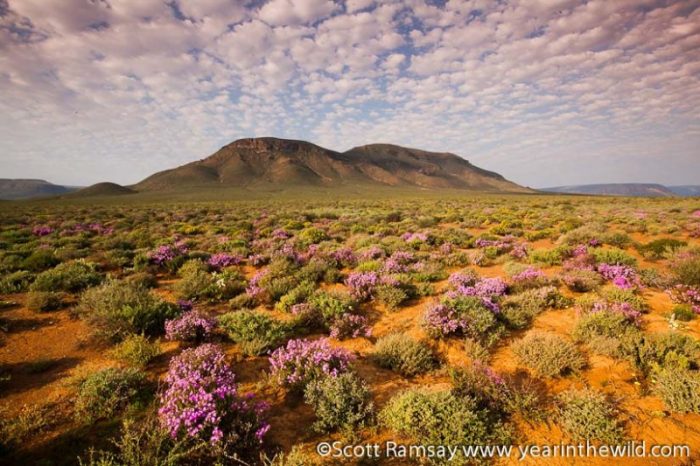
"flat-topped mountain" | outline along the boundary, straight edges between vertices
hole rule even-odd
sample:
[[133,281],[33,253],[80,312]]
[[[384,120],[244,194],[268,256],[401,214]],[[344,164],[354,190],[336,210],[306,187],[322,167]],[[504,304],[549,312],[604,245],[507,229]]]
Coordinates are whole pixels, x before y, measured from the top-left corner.
[[547,188],[542,188],[541,191],[561,193],[578,194],[607,195],[623,196],[642,197],[672,197],[676,195],[672,190],[665,186],[659,184],[649,183],[612,183],[608,184],[598,184],[582,185],[566,186]]
[[177,190],[186,187],[200,187],[219,186],[247,188],[251,189],[269,187],[279,188],[305,186],[394,186],[428,188],[446,188],[506,192],[532,192],[529,188],[525,188],[507,180],[499,174],[476,167],[457,155],[449,153],[436,153],[386,144],[373,144],[354,148],[342,153],[327,149],[308,142],[265,137],[241,139],[225,146],[209,157],[172,169],[156,173],[131,187],[137,191]]

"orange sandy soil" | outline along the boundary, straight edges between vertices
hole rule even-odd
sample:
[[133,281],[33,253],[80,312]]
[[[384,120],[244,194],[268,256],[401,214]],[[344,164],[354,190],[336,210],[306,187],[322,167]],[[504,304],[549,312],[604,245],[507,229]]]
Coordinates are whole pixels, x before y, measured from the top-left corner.
[[[69,309],[42,314],[27,310],[23,305],[24,295],[8,295],[2,299],[18,302],[18,306],[0,311],[5,327],[4,342],[0,348],[0,366],[12,379],[4,383],[0,403],[5,411],[0,415],[11,416],[19,412],[24,405],[50,404],[60,415],[51,429],[22,446],[22,453],[31,461],[68,454],[56,440],[70,433],[71,455],[75,456],[96,441],[106,444],[100,432],[114,432],[118,425],[97,426],[106,430],[82,429],[71,417],[71,377],[117,363],[109,357],[109,347],[92,341],[86,324],[70,315]],[[543,381],[549,394],[553,395],[570,387],[592,386],[609,394],[618,401],[628,437],[650,444],[686,444],[690,446],[693,460],[633,458],[603,459],[567,458],[529,459],[519,462],[515,456],[498,464],[551,465],[679,465],[700,464],[700,414],[669,414],[659,398],[643,393],[628,363],[601,356],[588,354],[588,367],[578,375]],[[418,339],[427,338],[420,325],[422,314],[427,304],[437,298],[426,298],[393,312],[385,310],[381,305],[369,305],[365,310],[374,321],[372,337],[332,342],[357,353],[356,370],[371,386],[376,408],[381,409],[389,398],[404,388],[415,386],[449,389],[450,380],[445,367],[469,364],[461,340],[452,339],[436,343],[436,348],[445,362],[443,368],[428,375],[407,379],[375,365],[370,358],[376,338],[395,332],[402,332]],[[270,449],[288,451],[295,444],[312,453],[317,442],[343,440],[340,435],[317,435],[309,428],[314,421],[313,411],[300,398],[289,395],[267,382],[268,363],[265,357],[244,357],[234,345],[222,339],[221,343],[229,354],[242,391],[255,392],[272,404],[268,417],[272,425],[267,441]],[[556,444],[568,441],[554,423],[531,424],[517,420],[518,444]],[[668,296],[659,290],[647,290],[644,295],[652,310],[643,317],[645,331],[662,332],[669,329],[666,317],[673,305]],[[577,319],[575,309],[543,311],[535,320],[532,329],[545,330],[569,337]],[[509,334],[493,351],[489,364],[500,373],[511,373],[526,370],[518,366],[510,347],[511,343],[528,331]],[[410,439],[402,439],[384,429],[369,429],[360,433],[355,443],[382,443],[388,440],[411,444]],[[168,359],[179,351],[178,343],[162,342],[163,354],[146,369],[160,379],[165,374]],[[474,268],[483,276],[504,276],[501,264]],[[170,289],[174,281],[162,278],[157,292],[167,299],[175,301]],[[700,318],[686,324],[683,331],[700,339]],[[48,370],[33,374],[31,364],[44,360],[54,361]],[[642,267],[660,267],[645,260],[630,248]],[[392,459],[383,464],[410,465],[418,462]],[[535,248],[553,247],[549,240],[533,242]],[[208,307],[210,312],[224,312],[225,305]],[[653,238],[632,234],[635,240],[646,242]],[[547,275],[555,275],[559,268],[546,268]],[[438,291],[443,291],[447,281],[436,284]],[[245,272],[250,276],[254,269],[246,267]],[[279,319],[286,317],[272,310]]]

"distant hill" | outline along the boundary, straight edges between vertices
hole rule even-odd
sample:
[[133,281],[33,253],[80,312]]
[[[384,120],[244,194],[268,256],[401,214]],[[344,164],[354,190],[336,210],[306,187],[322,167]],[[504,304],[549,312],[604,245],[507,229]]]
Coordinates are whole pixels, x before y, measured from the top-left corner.
[[620,196],[647,197],[672,197],[677,194],[665,186],[659,184],[645,183],[614,183],[612,184],[596,184],[584,185],[564,186],[540,189],[540,191],[560,193],[577,194],[603,195]]
[[74,198],[84,197],[113,196],[135,194],[136,191],[118,184],[109,182],[102,182],[70,193],[64,196]]
[[682,186],[668,186],[668,190],[669,189],[676,194],[682,196],[700,196],[700,185],[684,185]]
[[452,153],[436,153],[386,144],[375,144],[357,147],[341,153],[330,150],[305,141],[290,140],[267,137],[242,139],[229,144],[207,158],[155,174],[131,187],[137,191],[176,191],[184,188],[221,186],[251,189],[280,189],[304,186],[330,187],[353,186],[394,186],[428,188],[449,188],[496,192],[534,192],[505,179],[500,175],[474,166],[464,159]]
[[7,200],[29,199],[59,195],[69,193],[78,189],[77,187],[72,187],[56,185],[44,180],[34,179],[0,179],[0,199]]

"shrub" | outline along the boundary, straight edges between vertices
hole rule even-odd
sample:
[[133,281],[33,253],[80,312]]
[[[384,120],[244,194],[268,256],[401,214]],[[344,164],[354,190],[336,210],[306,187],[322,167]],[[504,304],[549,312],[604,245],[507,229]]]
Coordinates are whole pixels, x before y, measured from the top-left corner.
[[165,335],[167,340],[177,340],[197,343],[208,340],[216,326],[216,321],[200,312],[196,310],[190,310],[175,318],[165,322]]
[[553,249],[539,249],[532,251],[529,256],[532,263],[543,263],[550,266],[560,265],[565,258],[569,256],[571,252],[570,248],[563,246],[559,246]]
[[144,288],[156,288],[158,283],[155,276],[149,273],[145,272],[137,272],[124,278],[125,282]]
[[700,344],[697,340],[690,336],[674,332],[648,335],[639,332],[629,337],[621,339],[622,352],[635,368],[645,375],[649,375],[653,370],[664,369],[697,369],[697,362],[700,358]]
[[673,309],[671,313],[674,318],[679,321],[686,322],[690,321],[696,318],[696,315],[691,306],[684,304],[676,305]]
[[348,372],[334,377],[324,377],[310,382],[306,387],[304,393],[305,402],[312,406],[317,419],[312,427],[318,432],[326,432],[338,429],[350,434],[355,430],[371,424],[374,413],[374,409],[368,385],[352,372]]
[[663,401],[667,408],[675,412],[687,413],[689,412],[700,413],[700,374],[696,371],[692,371],[685,369],[669,368],[657,371],[654,375],[654,391]]
[[312,282],[303,282],[281,297],[275,307],[280,310],[287,312],[295,305],[304,302],[314,291],[315,287]]
[[113,349],[112,354],[115,358],[132,366],[139,367],[145,367],[147,364],[161,353],[159,341],[151,342],[146,336],[133,334],[128,336],[119,344]]
[[606,249],[608,248],[597,248],[592,250],[591,254],[593,255],[596,263],[603,263],[613,265],[619,265],[636,266],[636,259],[626,252],[620,249],[614,248]]
[[501,312],[497,315],[498,319],[504,322],[506,326],[512,329],[521,329],[526,327],[530,324],[534,317],[548,308],[562,308],[571,304],[571,300],[565,297],[554,287],[549,286],[540,288],[528,290],[517,294],[506,297],[501,304]]
[[356,306],[355,300],[348,293],[334,292],[318,291],[309,297],[308,304],[320,316],[322,321],[327,328],[331,327],[334,321],[353,311]]
[[599,274],[592,270],[580,269],[576,269],[565,272],[562,276],[562,280],[569,289],[576,292],[587,292],[595,289],[602,284],[603,280]]
[[230,339],[239,345],[241,350],[244,354],[254,356],[263,354],[277,347],[285,337],[287,332],[284,325],[263,312],[248,310],[242,310],[228,313],[219,317],[219,324],[226,333]]
[[17,293],[25,291],[29,286],[33,277],[32,273],[25,271],[18,271],[3,276],[0,280],[0,294],[6,294]]
[[375,349],[373,356],[379,366],[385,368],[390,369],[407,377],[411,377],[431,370],[437,366],[437,361],[433,352],[425,343],[414,340],[408,336],[401,334],[393,334],[381,338],[376,342]]
[[145,374],[136,368],[108,368],[103,369],[77,380],[77,393],[75,401],[75,409],[76,419],[91,422],[101,419],[108,419],[131,404],[140,400],[143,401],[146,378]]
[[502,333],[501,325],[492,311],[485,306],[483,299],[475,296],[459,296],[428,307],[423,319],[423,325],[430,336],[443,337],[454,335],[462,335],[477,339],[488,346],[496,341]]
[[359,301],[365,301],[371,298],[376,287],[379,283],[379,277],[376,272],[352,272],[346,280],[346,284],[348,287],[352,296]]
[[577,441],[589,440],[594,441],[600,441],[606,444],[620,444],[623,440],[624,432],[620,424],[617,420],[614,407],[608,402],[603,394],[589,389],[582,390],[570,390],[558,395],[558,415],[562,429]]
[[307,384],[324,376],[336,377],[349,369],[349,364],[354,358],[352,354],[341,348],[332,348],[326,339],[314,340],[297,340],[289,340],[286,347],[282,347],[273,352],[269,359],[271,366],[271,376],[279,385],[296,389],[303,389]]
[[605,287],[600,293],[602,297],[610,303],[615,304],[628,304],[632,309],[641,313],[646,311],[650,308],[643,297],[635,293],[631,290],[614,287]]
[[25,442],[38,435],[42,432],[52,427],[56,420],[52,415],[55,413],[54,406],[50,404],[44,405],[34,405],[32,406],[24,405],[18,413],[11,417],[5,417],[4,408],[0,410],[1,415],[0,420],[0,459],[6,449],[19,447]]
[[655,260],[660,259],[676,250],[686,246],[686,242],[670,238],[662,238],[651,241],[646,244],[637,246],[637,250],[644,256],[650,259],[654,259]]
[[166,388],[160,398],[161,406],[158,411],[161,424],[175,439],[189,438],[207,441],[222,457],[259,448],[266,433],[270,426],[261,419],[266,408],[265,404],[253,402],[250,397],[239,395],[234,374],[226,362],[224,352],[217,345],[205,344],[198,347],[184,350],[181,354],[171,360],[166,378]]
[[[385,426],[399,434],[409,436],[420,444],[453,446],[472,445],[489,445],[509,443],[510,433],[505,425],[485,410],[479,409],[473,399],[460,397],[448,391],[429,391],[425,389],[410,389],[391,398],[380,414],[380,420]],[[457,455],[454,459],[454,464],[470,464],[475,460]]]
[[178,315],[180,311],[176,306],[164,301],[148,290],[143,288],[119,281],[110,281],[100,286],[86,291],[81,297],[77,310],[78,314],[92,326],[98,336],[116,341],[134,333],[150,335],[157,335],[163,333],[165,321]]
[[101,277],[95,270],[95,266],[85,261],[77,261],[61,263],[54,268],[40,273],[30,287],[31,291],[54,291],[77,292],[100,283]]
[[374,292],[376,299],[386,306],[387,310],[397,310],[403,303],[409,299],[409,294],[401,287],[387,284],[383,284],[376,287]]
[[700,251],[693,249],[691,250],[681,249],[673,256],[670,264],[670,268],[677,283],[683,285],[700,288]]
[[40,248],[35,250],[27,257],[22,262],[21,268],[29,271],[38,272],[49,269],[55,266],[60,262],[51,249]]
[[178,272],[182,279],[175,286],[175,290],[181,298],[188,299],[199,299],[215,301],[219,301],[232,298],[245,290],[245,282],[241,274],[237,271],[228,269],[220,273],[216,272],[212,274],[208,273],[206,264],[200,260],[190,260],[183,265]]
[[352,314],[343,314],[343,315],[333,320],[330,326],[330,336],[339,339],[363,337],[370,337],[372,332],[367,320],[364,316]]
[[570,342],[555,334],[540,332],[530,332],[522,339],[514,343],[512,349],[519,361],[534,370],[537,374],[547,377],[553,377],[580,370],[585,364],[585,360],[577,347]]
[[35,311],[44,312],[59,309],[63,304],[63,293],[47,291],[30,291],[26,296],[26,305],[28,309]]

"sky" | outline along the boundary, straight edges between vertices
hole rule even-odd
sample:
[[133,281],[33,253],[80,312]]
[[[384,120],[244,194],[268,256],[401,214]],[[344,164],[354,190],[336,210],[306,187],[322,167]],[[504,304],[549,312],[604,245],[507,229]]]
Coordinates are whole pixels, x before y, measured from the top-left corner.
[[614,182],[657,182],[667,184],[700,184],[700,3],[696,0],[514,0],[510,1],[334,0],[0,0],[0,178],[42,178],[59,184],[86,185],[101,181],[132,184],[155,172],[206,157],[225,144],[243,137],[270,136],[307,140],[337,151],[376,142],[457,153],[477,166],[496,171],[519,184],[535,187]]

